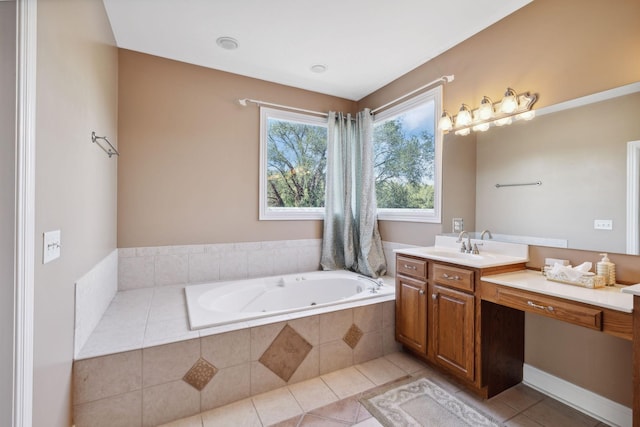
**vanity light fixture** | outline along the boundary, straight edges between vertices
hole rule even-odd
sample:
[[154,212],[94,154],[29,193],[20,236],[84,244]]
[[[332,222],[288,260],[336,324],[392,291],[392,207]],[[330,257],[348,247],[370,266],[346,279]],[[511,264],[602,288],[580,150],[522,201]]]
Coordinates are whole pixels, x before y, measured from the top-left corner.
[[452,117],[444,110],[438,124],[438,128],[445,133],[452,131],[457,135],[468,135],[471,131],[482,132],[488,130],[492,125],[497,126],[503,126],[511,124],[514,118],[517,120],[532,120],[535,116],[535,112],[531,109],[537,98],[537,94],[531,94],[527,92],[519,94],[511,88],[507,88],[503,98],[500,102],[495,103],[487,96],[483,97],[478,108],[471,110],[468,105],[462,104],[457,115]]

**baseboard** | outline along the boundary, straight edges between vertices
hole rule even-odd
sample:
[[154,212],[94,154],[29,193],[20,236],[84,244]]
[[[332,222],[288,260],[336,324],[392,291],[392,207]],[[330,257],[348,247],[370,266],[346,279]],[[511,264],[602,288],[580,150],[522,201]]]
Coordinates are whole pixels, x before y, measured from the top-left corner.
[[523,383],[545,394],[603,422],[614,426],[625,427],[632,427],[632,409],[557,377],[524,363],[523,372]]

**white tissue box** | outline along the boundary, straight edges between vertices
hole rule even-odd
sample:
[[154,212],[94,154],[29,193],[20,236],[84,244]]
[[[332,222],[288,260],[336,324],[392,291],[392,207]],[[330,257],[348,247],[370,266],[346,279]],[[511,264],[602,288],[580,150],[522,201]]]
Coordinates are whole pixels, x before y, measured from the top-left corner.
[[605,277],[591,274],[586,274],[582,275],[579,279],[575,280],[571,280],[562,272],[555,274],[545,268],[544,274],[547,280],[567,284],[589,288],[599,288],[605,286]]

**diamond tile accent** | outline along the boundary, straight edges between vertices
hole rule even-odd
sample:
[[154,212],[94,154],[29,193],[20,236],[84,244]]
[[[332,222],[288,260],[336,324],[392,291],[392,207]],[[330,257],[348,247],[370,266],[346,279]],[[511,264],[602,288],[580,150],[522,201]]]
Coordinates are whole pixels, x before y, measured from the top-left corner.
[[311,350],[313,346],[307,341],[291,327],[288,325],[285,326],[271,344],[262,355],[258,361],[286,382],[290,379],[293,374],[304,360],[307,355]]
[[356,347],[363,335],[363,332],[357,325],[353,324],[346,333],[343,338],[344,342],[348,345],[353,349]]
[[208,384],[217,372],[217,368],[201,357],[190,369],[183,378],[183,380],[196,389],[200,391]]

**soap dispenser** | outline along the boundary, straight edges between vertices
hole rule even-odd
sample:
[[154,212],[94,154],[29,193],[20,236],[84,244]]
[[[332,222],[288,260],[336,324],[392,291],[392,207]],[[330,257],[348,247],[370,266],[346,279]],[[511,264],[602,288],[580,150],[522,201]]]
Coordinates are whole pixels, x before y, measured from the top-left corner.
[[615,276],[615,264],[611,262],[609,258],[607,253],[602,253],[599,255],[603,256],[602,260],[597,263],[596,268],[596,274],[604,277],[606,285],[611,286],[615,285],[616,281]]

